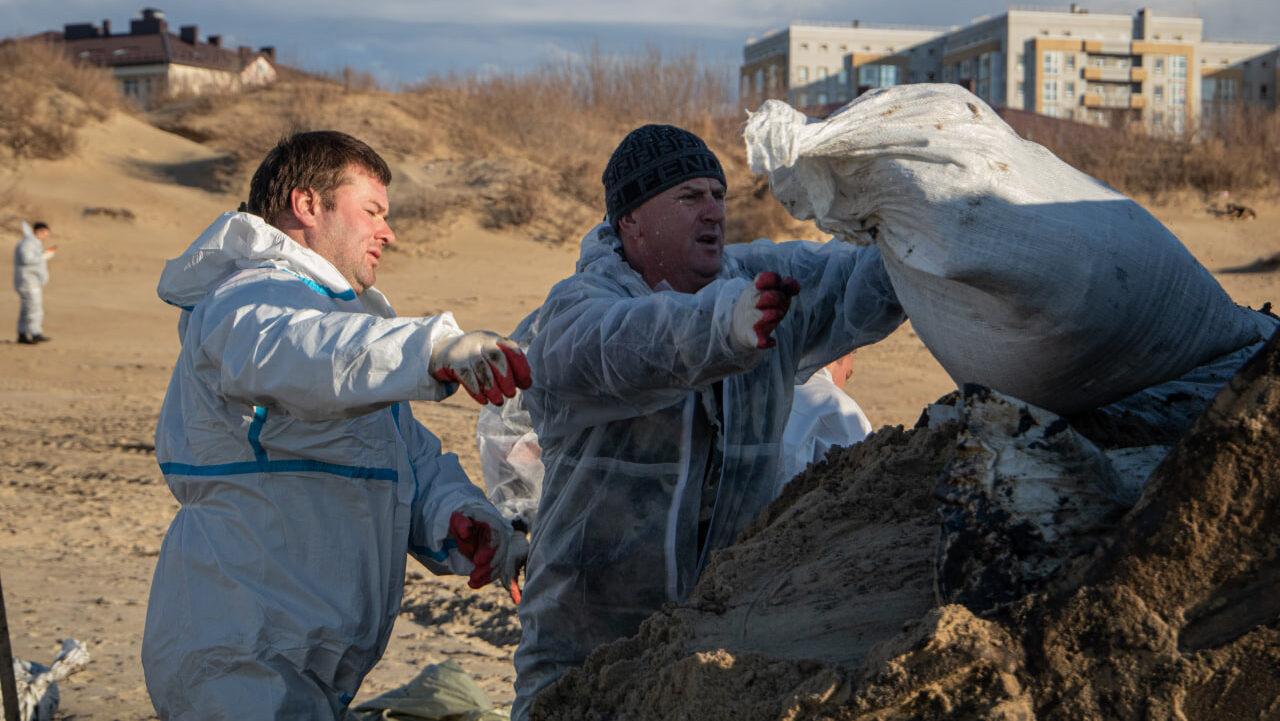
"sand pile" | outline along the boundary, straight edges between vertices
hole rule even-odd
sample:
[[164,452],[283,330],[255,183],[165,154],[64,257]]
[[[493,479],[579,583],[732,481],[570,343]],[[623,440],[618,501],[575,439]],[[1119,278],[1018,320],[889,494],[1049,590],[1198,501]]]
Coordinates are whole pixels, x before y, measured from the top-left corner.
[[1101,532],[1094,548],[1069,559],[1036,590],[977,615],[960,604],[935,605],[934,560],[940,534],[933,490],[956,452],[957,423],[879,431],[858,447],[838,451],[797,479],[734,546],[715,556],[690,601],[649,618],[637,636],[603,647],[536,700],[533,718],[864,719],[1017,719],[1280,718],[1280,482],[1280,333],[1246,365],[1152,474],[1136,507]]

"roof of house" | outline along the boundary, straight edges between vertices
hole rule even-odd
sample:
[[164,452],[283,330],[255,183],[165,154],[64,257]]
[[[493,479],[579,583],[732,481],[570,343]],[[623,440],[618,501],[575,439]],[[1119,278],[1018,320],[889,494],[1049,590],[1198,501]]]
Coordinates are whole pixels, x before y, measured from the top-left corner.
[[63,40],[71,56],[85,62],[103,66],[120,66],[150,64],[178,64],[238,72],[265,52],[246,49],[234,50],[207,43],[187,43],[174,33],[116,35]]

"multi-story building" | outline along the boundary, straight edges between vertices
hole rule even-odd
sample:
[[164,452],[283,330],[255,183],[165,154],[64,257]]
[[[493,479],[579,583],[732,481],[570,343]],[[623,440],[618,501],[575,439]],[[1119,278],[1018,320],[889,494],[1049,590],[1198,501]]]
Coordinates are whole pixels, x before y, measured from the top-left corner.
[[[821,113],[872,88],[906,83],[942,81],[960,83],[995,107],[1012,108],[1101,125],[1141,123],[1155,131],[1179,132],[1202,119],[1217,117],[1230,108],[1251,106],[1275,109],[1280,48],[1271,45],[1203,40],[1203,21],[1194,17],[1159,16],[1145,8],[1134,15],[1090,12],[1075,5],[1066,10],[1015,7],[998,16],[980,18],[961,28],[879,29],[799,23],[746,44],[742,69],[742,96],[749,102],[780,96],[811,113]],[[842,77],[851,79],[841,96],[815,96],[813,80],[804,77],[804,69],[814,63],[812,48],[837,44],[863,52],[846,51],[841,58]],[[762,81],[761,71],[777,81],[774,86]]]
[[147,7],[131,22],[129,32],[113,34],[108,19],[99,26],[90,23],[66,24],[61,34],[54,32],[45,35],[49,40],[63,44],[68,55],[76,60],[110,68],[117,81],[122,95],[135,101],[145,108],[158,99],[179,95],[232,90],[269,83],[277,78],[274,47],[255,49],[241,46],[234,50],[222,47],[221,36],[213,35],[202,41],[198,38],[198,26],[181,26],[178,34],[170,33],[163,11]]
[[785,98],[793,105],[809,108],[839,107],[869,88],[907,83],[909,69],[905,63],[888,62],[881,66],[872,66],[873,62],[892,56],[898,51],[928,43],[942,34],[943,28],[908,28],[886,25],[866,25],[854,20],[851,24],[823,23],[797,23],[783,29],[771,31],[760,38],[750,40],[744,50],[744,63],[741,69],[741,98],[758,102],[768,98]]

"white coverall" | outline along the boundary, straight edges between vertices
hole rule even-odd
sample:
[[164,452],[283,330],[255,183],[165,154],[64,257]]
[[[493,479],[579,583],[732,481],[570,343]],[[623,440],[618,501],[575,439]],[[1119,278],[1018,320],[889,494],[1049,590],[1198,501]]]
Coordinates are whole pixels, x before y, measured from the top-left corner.
[[448,313],[425,318],[396,318],[382,294],[373,288],[358,295],[329,262],[251,214],[227,213],[216,220],[181,257],[167,263],[157,291],[162,299],[183,309],[178,327],[183,345],[158,419],[156,457],[175,497],[182,504],[164,540],[152,585],[142,649],[147,688],[160,718],[293,719],[341,718],[364,677],[383,652],[400,604],[408,552],[436,573],[468,573],[473,567],[446,538],[451,512],[492,507],[465,475],[453,454],[442,454],[440,441],[413,418],[406,399],[440,400],[448,390],[426,372],[432,345],[462,333]]
[[[905,320],[877,249],[840,243],[768,242],[726,246],[720,277],[694,295],[652,290],[621,255],[621,243],[608,224],[600,224],[583,239],[578,272],[554,286],[539,313],[540,328],[528,352],[534,383],[524,394],[541,444],[546,474],[527,566],[527,585],[518,611],[524,632],[514,659],[517,673],[514,719],[525,719],[533,696],[601,644],[635,633],[641,621],[669,601],[679,602],[689,595],[711,550],[727,546],[774,496],[783,429],[790,411],[795,381],[860,346],[883,339]],[[743,349],[731,338],[732,307],[757,273],[764,270],[795,277],[803,288],[774,334],[776,347]]]
[[[528,529],[534,525],[544,476],[540,445],[522,394],[500,406],[486,405],[481,408],[477,424],[477,440],[486,494],[507,520],[520,519]],[[775,495],[810,464],[822,461],[834,446],[846,447],[864,440],[874,429],[859,405],[835,383],[829,370],[822,368],[797,387],[782,440],[783,446]],[[537,311],[520,323],[511,337],[527,349]]]
[[24,236],[15,247],[14,258],[14,287],[20,298],[20,308],[17,329],[18,335],[43,335],[42,325],[43,315],[42,297],[43,288],[49,281],[47,262],[53,255],[53,251],[46,251],[41,242],[24,221],[23,226]]
[[782,439],[781,469],[775,496],[781,493],[783,486],[807,468],[808,464],[821,461],[832,447],[839,446],[846,447],[862,441],[874,429],[859,405],[835,383],[829,370],[823,368],[813,374],[808,381],[796,387],[791,411]]

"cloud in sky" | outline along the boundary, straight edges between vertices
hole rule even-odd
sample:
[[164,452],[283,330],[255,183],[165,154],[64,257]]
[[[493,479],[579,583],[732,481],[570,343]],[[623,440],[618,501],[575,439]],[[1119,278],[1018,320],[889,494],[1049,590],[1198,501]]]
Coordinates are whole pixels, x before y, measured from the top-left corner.
[[[345,66],[368,71],[387,84],[414,82],[430,74],[528,69],[565,53],[581,53],[597,42],[606,50],[632,54],[651,44],[673,54],[695,53],[711,62],[737,65],[746,39],[797,20],[940,26],[964,25],[978,16],[1002,14],[1010,5],[982,0],[800,0],[785,4],[763,0],[647,0],[602,0],[587,4],[576,0],[486,0],[482,2],[371,0],[355,5],[347,0],[223,0],[219,2],[116,0],[0,0],[0,35],[32,34],[61,27],[66,23],[111,21],[115,32],[125,31],[142,6],[159,5],[172,26],[199,24],[201,35],[221,34],[228,45],[276,46],[282,61],[312,70],[335,71]],[[1193,15],[1203,18],[1206,38],[1280,44],[1280,3],[1275,0],[1104,0],[1099,5],[1083,0],[1079,5],[1092,11],[1131,14],[1146,6],[1158,14]],[[1067,3],[1046,7],[1065,10]]]

